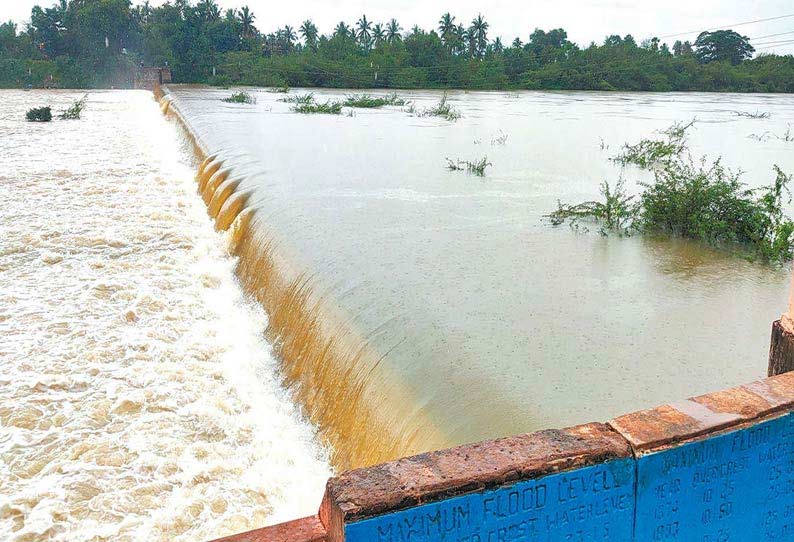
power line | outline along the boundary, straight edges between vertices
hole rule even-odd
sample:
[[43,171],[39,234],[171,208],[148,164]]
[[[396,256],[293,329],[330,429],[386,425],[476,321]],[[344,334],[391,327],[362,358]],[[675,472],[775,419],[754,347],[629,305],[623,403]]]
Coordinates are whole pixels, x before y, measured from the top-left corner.
[[764,39],[768,38],[781,36],[785,35],[794,34],[794,31],[788,31],[790,32],[786,32],[775,34],[770,35],[753,37],[749,38],[751,40]]
[[784,15],[768,18],[751,21],[743,22],[706,29],[697,30],[675,34],[672,34],[658,37],[661,39],[689,35],[706,31],[711,31],[723,28],[742,26],[775,20],[794,17],[794,14],[787,14],[789,15]]

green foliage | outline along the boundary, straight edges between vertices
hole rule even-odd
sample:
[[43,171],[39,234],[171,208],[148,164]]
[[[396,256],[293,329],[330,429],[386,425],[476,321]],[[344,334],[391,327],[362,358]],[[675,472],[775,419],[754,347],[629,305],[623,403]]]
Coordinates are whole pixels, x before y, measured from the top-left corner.
[[339,115],[342,111],[342,103],[337,101],[327,101],[323,103],[298,103],[292,107],[292,111],[305,114],[314,114],[318,113]]
[[488,161],[487,157],[483,157],[482,159],[474,161],[456,160],[446,159],[448,163],[447,168],[452,171],[461,171],[466,170],[470,173],[480,177],[484,177],[486,168],[493,165]]
[[308,94],[289,96],[280,99],[279,101],[288,103],[308,105],[314,103],[314,93],[308,93]]
[[268,92],[278,94],[288,94],[290,90],[290,88],[288,84],[279,87],[275,87],[268,89]]
[[50,122],[52,118],[51,108],[48,106],[44,107],[31,109],[26,113],[26,117],[27,121],[34,122]]
[[446,91],[437,105],[431,108],[425,110],[419,115],[424,116],[429,116],[440,117],[453,122],[461,118],[461,113],[448,103],[448,96]]
[[0,87],[49,86],[84,88],[128,85],[130,71],[140,64],[171,67],[177,83],[206,83],[226,86],[369,88],[562,89],[587,90],[794,92],[794,56],[766,55],[750,60],[751,48],[744,37],[730,31],[703,33],[695,44],[676,42],[671,47],[655,39],[639,45],[633,37],[608,36],[603,43],[582,48],[570,41],[565,29],[534,30],[526,43],[516,38],[509,46],[489,36],[489,23],[482,14],[467,23],[448,13],[442,16],[437,30],[426,31],[417,27],[407,34],[396,19],[384,24],[361,17],[357,24],[341,23],[324,35],[310,19],[296,29],[288,25],[266,32],[256,27],[262,21],[248,8],[221,11],[216,0],[162,2],[155,8],[148,3],[125,0],[60,0],[51,7],[33,7],[29,28],[21,32],[13,22],[0,25]]
[[256,104],[256,98],[252,96],[246,91],[239,91],[226,98],[222,99],[222,101],[227,103],[246,104]]
[[775,180],[772,185],[751,190],[741,181],[741,173],[732,171],[723,166],[720,159],[710,162],[704,157],[695,162],[689,155],[685,139],[686,130],[693,125],[678,123],[663,132],[667,140],[644,140],[636,145],[626,145],[618,163],[633,164],[654,171],[654,181],[639,184],[641,191],[636,204],[633,196],[628,195],[621,179],[613,190],[606,181],[601,186],[602,201],[590,201],[573,205],[559,203],[556,211],[546,216],[554,226],[569,220],[573,226],[583,219],[591,219],[602,224],[602,234],[611,231],[626,233],[632,230],[647,233],[677,236],[701,241],[722,247],[740,247],[752,258],[772,262],[790,261],[794,255],[794,222],[785,216],[784,209],[791,201],[789,188],[792,178],[774,165]]
[[731,30],[719,30],[712,32],[702,32],[698,37],[695,43],[697,58],[704,63],[726,61],[736,65],[740,63],[744,60],[751,57],[755,50],[750,43],[750,39]]
[[66,110],[59,115],[59,118],[65,120],[79,120],[82,112],[85,107],[87,96],[85,94],[82,98],[76,101]]
[[390,106],[403,106],[407,102],[395,93],[382,97],[374,97],[367,94],[357,95],[352,95],[347,97],[344,103],[344,106],[358,108],[378,108],[389,105]]
[[558,209],[546,216],[553,225],[560,225],[567,221],[573,226],[577,226],[581,220],[593,220],[602,224],[602,235],[611,231],[621,234],[629,234],[633,227],[638,208],[634,200],[634,196],[627,195],[623,179],[620,179],[613,188],[606,180],[600,185],[600,193],[604,200],[598,201],[594,200],[572,205],[563,203],[558,201]]
[[687,148],[686,131],[694,125],[697,120],[693,120],[687,124],[677,123],[666,129],[657,133],[666,137],[663,139],[644,139],[634,145],[624,144],[622,152],[611,159],[624,166],[631,164],[644,169],[651,169],[665,165],[677,159]]
[[716,245],[739,244],[751,250],[753,255],[767,261],[785,261],[791,259],[794,224],[783,214],[783,205],[791,200],[787,189],[792,177],[784,174],[777,165],[773,167],[777,177],[772,186],[751,190],[741,182],[739,173],[728,170],[717,160],[709,165],[704,159],[696,163],[690,160],[680,160],[672,162],[656,172],[654,182],[643,185],[639,220],[643,231],[674,235],[705,241]]

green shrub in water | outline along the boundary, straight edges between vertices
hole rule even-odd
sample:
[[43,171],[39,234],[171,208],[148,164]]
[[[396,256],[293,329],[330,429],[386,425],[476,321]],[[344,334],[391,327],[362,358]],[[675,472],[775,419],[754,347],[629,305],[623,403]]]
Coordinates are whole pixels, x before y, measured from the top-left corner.
[[52,119],[52,115],[51,108],[49,106],[45,107],[31,109],[26,113],[26,117],[27,121],[34,122],[50,122]]
[[382,97],[374,97],[366,94],[358,95],[352,95],[347,97],[344,104],[345,106],[357,108],[378,108],[389,105],[392,106],[402,106],[406,104],[405,100],[401,98],[395,93]]
[[333,114],[337,115],[342,113],[342,103],[340,102],[329,101],[324,103],[299,103],[292,107],[293,112],[308,114],[313,114],[317,113],[322,114]]
[[232,94],[232,95],[222,100],[227,103],[248,104],[256,104],[256,99],[247,92],[241,91]]
[[621,179],[613,190],[607,182],[601,185],[602,201],[591,201],[573,205],[558,203],[558,210],[546,216],[555,226],[568,221],[573,225],[586,218],[602,224],[602,234],[612,230],[624,233],[633,230],[646,233],[676,236],[703,241],[719,247],[740,247],[749,259],[758,259],[769,262],[783,262],[791,260],[794,255],[794,222],[784,214],[783,208],[792,201],[788,187],[793,177],[784,173],[777,165],[773,166],[775,180],[771,185],[755,189],[748,188],[741,180],[741,173],[732,171],[723,166],[720,159],[709,163],[705,157],[697,161],[693,160],[687,150],[683,134],[690,125],[675,125],[663,133],[668,137],[664,141],[646,140],[637,145],[624,147],[625,162],[654,170],[654,181],[640,184],[641,191],[638,197],[627,195]]
[[71,107],[65,111],[60,114],[59,117],[64,120],[79,120],[82,112],[85,107],[87,96],[88,95],[84,95],[80,100],[75,101]]

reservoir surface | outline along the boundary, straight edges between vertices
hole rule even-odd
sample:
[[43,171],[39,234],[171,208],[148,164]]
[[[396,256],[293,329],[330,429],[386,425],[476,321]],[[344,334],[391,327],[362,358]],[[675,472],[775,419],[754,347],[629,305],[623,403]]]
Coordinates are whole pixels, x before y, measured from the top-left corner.
[[[599,183],[623,178],[633,194],[651,174],[610,162],[625,142],[633,143],[675,123],[698,120],[688,134],[693,156],[721,157],[727,167],[745,170],[744,181],[754,187],[773,183],[773,163],[794,173],[794,144],[777,138],[794,119],[794,99],[774,95],[452,92],[448,98],[463,117],[456,122],[418,115],[405,106],[332,115],[303,115],[292,112],[282,95],[250,88],[256,105],[222,103],[232,90],[172,87],[170,99],[203,150],[219,159],[245,204],[248,234],[256,238],[242,258],[255,259],[257,249],[274,255],[265,272],[252,263],[243,269],[250,283],[267,274],[306,289],[317,317],[311,328],[356,343],[354,369],[347,365],[337,379],[299,374],[293,378],[304,389],[300,400],[320,427],[337,424],[334,451],[345,451],[339,465],[356,466],[402,454],[483,439],[598,420],[753,380],[765,374],[771,322],[786,309],[788,270],[750,262],[733,253],[682,240],[599,235],[597,227],[577,230],[552,226],[543,217],[561,201],[574,202],[597,198]],[[353,400],[341,393],[336,407],[314,406],[318,395],[343,388],[354,378],[357,406],[342,422],[331,418]],[[447,159],[476,160],[485,157],[493,164],[483,178],[447,169]],[[417,113],[439,102],[441,92],[405,92]],[[290,347],[285,364],[304,367],[309,350]],[[345,99],[346,91],[315,91],[316,100]],[[371,447],[352,442],[349,433],[370,434]],[[736,112],[770,112],[769,119],[749,119]],[[334,362],[321,357],[323,372],[333,371]]]

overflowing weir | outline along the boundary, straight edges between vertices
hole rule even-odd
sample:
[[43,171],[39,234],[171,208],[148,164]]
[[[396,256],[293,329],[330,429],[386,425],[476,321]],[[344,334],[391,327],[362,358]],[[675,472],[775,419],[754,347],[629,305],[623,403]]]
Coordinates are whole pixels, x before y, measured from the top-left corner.
[[[163,111],[182,122],[201,160],[196,176],[197,187],[218,229],[231,231],[241,285],[269,312],[268,336],[275,345],[286,383],[331,448],[337,469],[367,466],[410,454],[550,427],[572,425],[644,408],[678,395],[693,395],[748,380],[763,370],[763,338],[787,284],[785,275],[689,244],[632,239],[613,241],[578,236],[540,224],[542,216],[569,187],[554,183],[578,176],[567,161],[543,162],[547,170],[527,171],[522,149],[489,140],[501,130],[525,139],[523,109],[537,108],[533,122],[540,122],[549,108],[563,116],[582,106],[577,95],[541,95],[527,103],[487,94],[475,96],[459,124],[412,118],[400,112],[365,112],[354,118],[307,117],[290,113],[288,105],[261,91],[253,108],[222,103],[227,91],[173,87],[160,96]],[[494,156],[503,174],[483,182],[444,175],[446,145]],[[586,158],[596,166],[592,186],[620,174],[604,156]],[[589,126],[571,144],[598,154],[598,127]],[[561,142],[534,140],[535,153],[555,153]],[[639,117],[621,140],[653,130]],[[660,103],[656,126],[668,125],[669,103]],[[727,328],[740,340],[727,346],[720,338]],[[437,96],[419,94],[411,97],[430,106]],[[596,97],[588,107],[611,108]],[[695,101],[685,107],[697,110],[707,106]],[[697,328],[698,337],[679,342]],[[566,117],[546,120],[564,126]],[[601,307],[610,302],[609,317]]]

